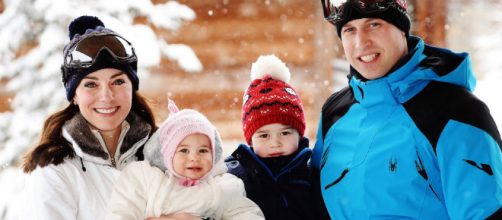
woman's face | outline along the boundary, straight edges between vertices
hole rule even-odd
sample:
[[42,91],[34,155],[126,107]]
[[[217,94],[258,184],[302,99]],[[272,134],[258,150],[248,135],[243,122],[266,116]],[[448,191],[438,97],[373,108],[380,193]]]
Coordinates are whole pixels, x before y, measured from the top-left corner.
[[111,68],[105,68],[91,73],[82,79],[76,89],[74,99],[74,104],[78,105],[79,111],[88,122],[94,127],[102,132],[112,132],[117,131],[131,110],[132,102],[132,95],[133,87],[131,82],[126,73],[120,70]]

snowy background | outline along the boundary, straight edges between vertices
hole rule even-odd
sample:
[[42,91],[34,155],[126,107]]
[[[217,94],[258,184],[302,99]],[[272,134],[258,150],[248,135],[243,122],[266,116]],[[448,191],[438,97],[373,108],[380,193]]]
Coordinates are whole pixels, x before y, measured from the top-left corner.
[[86,14],[98,16],[106,26],[122,35],[133,44],[139,57],[138,72],[142,78],[149,76],[149,67],[160,65],[161,57],[166,57],[178,63],[181,68],[187,72],[197,72],[202,70],[202,65],[191,48],[185,45],[171,45],[158,38],[150,26],[134,23],[133,18],[141,16],[146,18],[154,27],[174,31],[195,18],[195,12],[190,8],[175,1],[153,5],[150,0],[74,0],[70,1],[50,0],[3,0],[6,8],[0,16],[0,78],[10,78],[5,90],[16,94],[15,99],[9,100],[13,112],[0,113],[0,219],[14,219],[16,202],[23,185],[23,176],[15,164],[19,163],[20,156],[38,137],[44,120],[47,115],[59,109],[67,103],[61,81],[60,66],[62,61],[62,49],[69,40],[67,33],[67,27],[70,21],[77,16]]
[[[23,176],[15,164],[19,162],[20,156],[38,136],[45,117],[67,103],[64,96],[60,73],[61,56],[64,44],[68,42],[67,25],[76,15],[91,14],[100,17],[107,26],[121,34],[132,42],[136,49],[139,57],[139,69],[140,77],[149,77],[149,68],[158,65],[163,56],[176,62],[187,72],[200,72],[203,67],[190,47],[186,45],[172,45],[156,37],[151,26],[136,23],[131,19],[144,16],[153,27],[175,31],[197,17],[193,10],[172,0],[162,4],[153,5],[150,0],[74,0],[70,1],[52,0],[3,0],[6,8],[0,16],[0,78],[11,78],[5,89],[16,94],[15,98],[10,101],[12,112],[0,113],[0,220],[15,219],[16,203],[23,186]],[[468,51],[471,55],[478,82],[475,93],[488,104],[499,127],[502,127],[502,105],[496,94],[501,94],[502,76],[502,13],[502,1],[490,1],[464,0],[462,4],[455,1],[449,1],[448,23],[446,27],[448,35],[447,43],[449,48],[458,51]]]

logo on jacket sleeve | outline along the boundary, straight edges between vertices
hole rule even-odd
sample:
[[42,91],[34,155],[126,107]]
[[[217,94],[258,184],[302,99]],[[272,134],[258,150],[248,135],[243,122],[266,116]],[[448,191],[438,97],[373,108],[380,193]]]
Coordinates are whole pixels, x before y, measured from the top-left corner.
[[389,160],[389,170],[394,173],[397,169],[397,166],[398,162],[396,158],[395,157],[391,157]]
[[474,161],[466,159],[463,159],[465,162],[485,172],[489,175],[492,176],[493,174],[493,172],[490,165],[481,163],[481,166],[479,165]]

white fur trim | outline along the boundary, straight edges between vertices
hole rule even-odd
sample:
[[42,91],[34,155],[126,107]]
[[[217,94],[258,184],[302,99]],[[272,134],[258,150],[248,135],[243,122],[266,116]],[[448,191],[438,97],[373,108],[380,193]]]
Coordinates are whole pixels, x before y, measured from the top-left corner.
[[256,79],[262,78],[266,75],[268,75],[275,79],[283,81],[289,84],[290,76],[290,72],[288,68],[284,62],[280,60],[277,56],[273,55],[268,55],[264,56],[260,56],[255,63],[252,64],[250,77],[252,81]]

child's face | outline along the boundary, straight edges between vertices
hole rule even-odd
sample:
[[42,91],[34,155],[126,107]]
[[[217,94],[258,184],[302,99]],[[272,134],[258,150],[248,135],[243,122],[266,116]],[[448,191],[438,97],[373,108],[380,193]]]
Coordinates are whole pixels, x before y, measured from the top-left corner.
[[206,135],[200,134],[193,134],[184,138],[179,144],[173,157],[173,168],[176,173],[182,176],[189,178],[193,180],[197,180],[203,177],[206,173],[210,171],[212,167],[212,152],[210,143],[209,139]]
[[264,158],[283,156],[289,155],[295,152],[298,148],[299,138],[300,138],[297,130],[290,126],[285,125],[277,123],[266,125],[258,129],[252,136],[251,140],[254,151],[259,157]]

